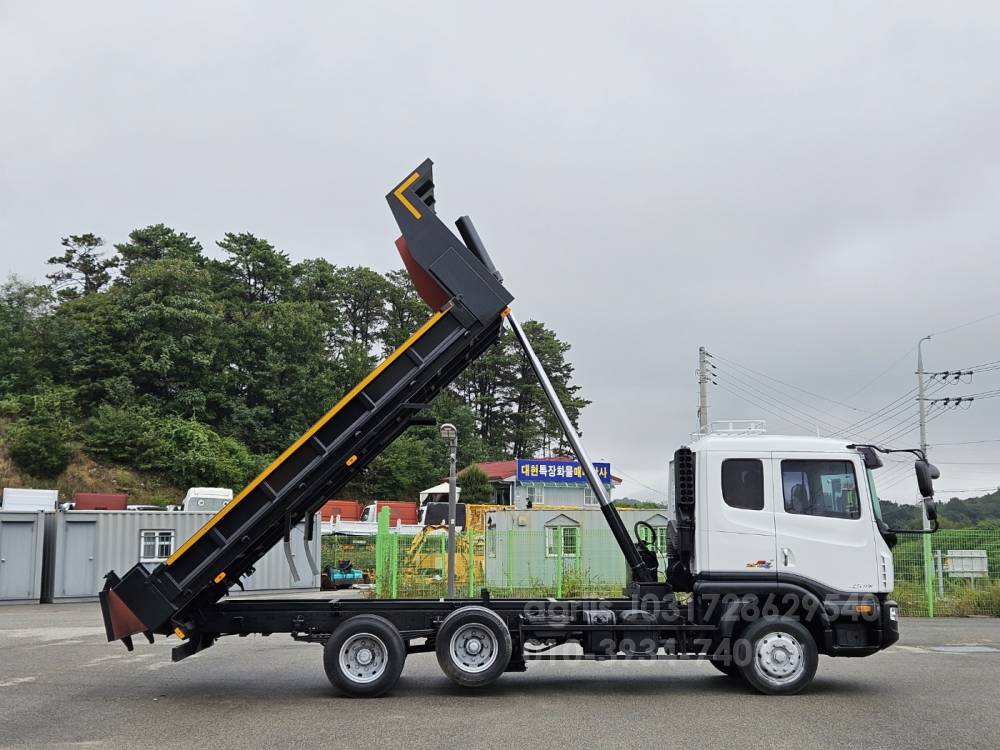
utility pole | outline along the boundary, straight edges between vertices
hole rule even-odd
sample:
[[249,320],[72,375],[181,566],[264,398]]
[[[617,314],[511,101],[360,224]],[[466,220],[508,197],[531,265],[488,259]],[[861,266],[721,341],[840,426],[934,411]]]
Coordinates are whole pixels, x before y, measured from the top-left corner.
[[[922,344],[932,338],[929,334],[918,341],[917,352],[918,404],[918,414],[920,437],[920,446],[926,459],[928,446],[926,432],[926,405],[924,383],[924,369],[922,355]],[[925,533],[922,537],[923,547],[925,582],[925,592],[928,604],[928,616],[934,618],[934,595],[933,586],[934,568],[931,553],[930,535]],[[921,502],[922,529],[929,531],[931,527],[927,512],[925,503]]]
[[924,372],[922,354],[922,343],[931,339],[931,335],[927,335],[919,340],[917,350],[918,350],[917,365],[918,389],[918,410],[920,437],[920,446],[926,455],[928,447],[926,435],[926,405],[924,385]]
[[698,371],[699,397],[698,417],[699,421],[699,432],[702,434],[707,434],[709,425],[708,412],[707,386],[709,377],[707,360],[708,356],[704,346],[699,347],[699,367]]

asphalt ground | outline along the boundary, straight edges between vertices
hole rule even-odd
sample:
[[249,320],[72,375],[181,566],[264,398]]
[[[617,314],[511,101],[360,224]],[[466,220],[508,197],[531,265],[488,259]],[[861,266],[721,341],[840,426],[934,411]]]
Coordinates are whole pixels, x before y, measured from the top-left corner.
[[[817,677],[804,693],[791,697],[760,696],[703,662],[533,662],[525,674],[508,674],[485,692],[469,693],[452,685],[440,672],[433,654],[411,655],[394,692],[377,700],[346,699],[336,694],[323,674],[321,646],[293,642],[287,635],[224,639],[208,651],[174,665],[169,659],[173,638],[150,645],[138,638],[135,653],[106,642],[97,604],[0,606],[0,747],[245,748],[450,748],[454,747],[599,748],[1000,748],[1000,619],[903,620],[901,642],[885,652],[862,660],[821,657]],[[956,644],[989,647],[974,653],[935,650]]]

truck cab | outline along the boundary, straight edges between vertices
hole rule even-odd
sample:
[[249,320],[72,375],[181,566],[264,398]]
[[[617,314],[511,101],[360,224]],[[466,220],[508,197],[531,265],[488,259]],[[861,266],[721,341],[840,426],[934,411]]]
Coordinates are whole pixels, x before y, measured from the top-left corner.
[[[697,597],[725,596],[742,603],[752,598],[760,606],[770,603],[776,611],[815,607],[814,635],[821,654],[866,656],[898,640],[897,605],[890,597],[894,583],[893,556],[882,524],[867,451],[844,440],[817,437],[750,434],[711,434],[697,437],[683,456],[680,451],[671,464],[668,580],[676,591],[693,591]],[[677,460],[692,463],[684,469],[693,473],[693,505],[678,497]]]
[[735,577],[774,578],[797,583],[819,591],[854,593],[863,592],[890,593],[893,588],[892,553],[878,530],[875,507],[878,501],[869,484],[867,469],[859,451],[848,449],[845,440],[796,436],[725,436],[709,435],[692,444],[698,474],[697,531],[692,573]]
[[233,491],[229,488],[205,487],[190,487],[187,492],[181,506],[184,511],[218,512],[233,500]]

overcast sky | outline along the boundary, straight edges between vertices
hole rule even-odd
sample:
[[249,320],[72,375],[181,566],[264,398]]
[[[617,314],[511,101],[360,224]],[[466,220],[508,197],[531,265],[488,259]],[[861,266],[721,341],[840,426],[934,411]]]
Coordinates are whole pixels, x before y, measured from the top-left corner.
[[[712,419],[765,418],[770,432],[834,432],[904,395],[915,385],[915,343],[922,334],[940,333],[924,346],[927,370],[947,370],[1000,360],[1000,10],[991,3],[645,3],[626,10],[613,3],[47,3],[2,1],[0,17],[0,270],[41,280],[62,236],[90,231],[120,243],[132,228],[160,222],[197,236],[209,250],[225,231],[252,231],[298,260],[322,256],[334,263],[394,269],[396,228],[382,196],[426,156],[434,160],[439,212],[448,220],[470,213],[512,291],[519,317],[543,320],[571,343],[577,380],[592,403],[581,420],[588,449],[626,479],[619,494],[658,500],[666,488],[666,462],[695,427],[697,346],[718,356],[719,385],[709,388]],[[998,440],[932,448],[948,495],[1000,484],[1000,398],[935,417],[928,429],[931,444]],[[998,369],[937,393],[954,396],[1000,388]],[[907,406],[854,439],[915,424],[915,401]],[[916,492],[908,479],[883,490],[890,499],[911,500]],[[915,446],[916,430],[893,442]]]

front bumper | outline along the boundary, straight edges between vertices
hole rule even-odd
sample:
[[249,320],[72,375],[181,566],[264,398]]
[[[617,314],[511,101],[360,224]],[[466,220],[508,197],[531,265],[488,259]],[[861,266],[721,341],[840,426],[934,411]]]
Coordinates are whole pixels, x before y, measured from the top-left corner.
[[878,597],[877,601],[873,599],[868,601],[876,607],[874,612],[862,615],[856,612],[857,601],[827,602],[827,611],[830,618],[823,634],[823,653],[833,656],[857,657],[870,655],[887,648],[899,640],[898,605],[894,600]]

